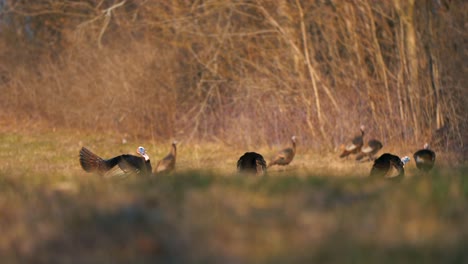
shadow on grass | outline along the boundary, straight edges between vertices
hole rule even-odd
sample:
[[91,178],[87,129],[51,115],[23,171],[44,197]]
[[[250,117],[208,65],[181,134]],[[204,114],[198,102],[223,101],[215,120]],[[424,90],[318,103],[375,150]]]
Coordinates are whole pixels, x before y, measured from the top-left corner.
[[[212,172],[192,171],[152,178],[131,178],[115,180],[88,180],[77,183],[80,191],[74,194],[48,193],[43,191],[49,183],[44,179],[32,187],[24,180],[19,180],[15,177],[4,177],[0,184],[0,191],[25,210],[26,219],[16,219],[31,229],[47,227],[51,230],[43,235],[24,236],[15,243],[27,243],[29,238],[35,242],[30,252],[0,252],[0,256],[7,263],[256,263],[466,263],[468,259],[463,246],[468,242],[463,236],[467,215],[463,210],[467,208],[468,184],[463,170],[452,172],[437,172],[426,177],[414,177],[398,183],[356,177],[336,178],[324,175],[265,177],[246,177],[239,175],[218,175]],[[409,241],[406,232],[395,235],[395,243],[384,242],[382,228],[398,231],[404,221],[415,220],[422,221],[432,217],[428,230],[434,232],[436,239],[416,243]],[[445,227],[447,223],[460,225],[460,235],[453,236],[453,228]],[[381,221],[392,218],[401,219],[393,222],[396,226],[384,226]],[[416,210],[420,212],[407,219],[405,215]],[[450,230],[452,235],[446,235],[437,230]],[[438,243],[438,238],[446,238],[449,243]],[[359,228],[369,227],[363,237]]]
[[466,244],[467,240],[459,241],[458,243],[449,245],[445,244],[436,244],[432,242],[420,245],[410,244],[386,245],[378,242],[373,243],[357,241],[341,233],[337,233],[324,241],[319,247],[311,248],[296,252],[290,252],[286,255],[274,256],[265,261],[265,263],[363,263],[390,263],[406,263],[410,264],[419,263],[423,264],[456,263],[468,263],[468,253],[466,250]]
[[183,253],[186,247],[175,227],[169,223],[157,205],[157,201],[145,200],[146,201],[134,203],[108,210],[99,210],[95,209],[75,211],[63,220],[63,230],[55,230],[56,235],[38,243],[33,253],[20,257],[18,263],[184,263],[188,261]]

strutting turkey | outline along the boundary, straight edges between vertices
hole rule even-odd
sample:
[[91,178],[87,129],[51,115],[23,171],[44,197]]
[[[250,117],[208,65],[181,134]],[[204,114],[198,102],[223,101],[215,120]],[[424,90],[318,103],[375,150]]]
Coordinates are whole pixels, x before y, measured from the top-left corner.
[[431,150],[429,144],[425,142],[424,148],[415,152],[414,155],[415,162],[418,169],[427,173],[428,172],[433,168],[435,161],[436,156],[435,152]]
[[82,147],[79,154],[80,156],[80,163],[83,169],[87,172],[96,172],[99,174],[107,177],[112,176],[123,176],[129,174],[145,175],[146,176],[151,175],[152,169],[150,159],[144,148],[140,146],[137,150],[137,153],[141,156],[136,156],[128,154],[121,155],[108,159],[104,159],[95,154],[85,147]]
[[403,178],[405,173],[404,168],[405,164],[409,162],[410,158],[406,156],[400,159],[398,156],[388,153],[386,153],[381,155],[378,159],[375,160],[370,173],[370,177],[382,177],[395,179],[399,179]]
[[177,148],[176,146],[178,142],[177,141],[173,141],[171,147],[170,153],[161,160],[160,160],[156,166],[155,172],[158,173],[167,173],[173,171],[175,168],[177,152]]
[[275,165],[278,165],[283,166],[288,165],[292,161],[295,156],[296,152],[296,136],[292,136],[291,138],[292,146],[284,149],[278,152],[268,165],[268,167]]
[[362,126],[361,124],[360,129],[361,134],[356,136],[352,139],[352,142],[345,147],[343,151],[340,155],[339,157],[342,158],[347,157],[351,154],[355,154],[360,152],[362,147],[364,143],[363,139],[365,132],[365,128],[363,124]]
[[379,140],[372,139],[368,141],[367,146],[362,147],[360,153],[357,154],[356,159],[358,161],[362,160],[364,157],[368,157],[368,160],[375,160],[374,155],[377,154],[380,149],[382,149],[383,145]]
[[245,154],[240,157],[237,163],[237,169],[239,173],[243,173],[259,175],[264,175],[266,172],[266,162],[261,154],[255,153],[257,152],[246,152]]

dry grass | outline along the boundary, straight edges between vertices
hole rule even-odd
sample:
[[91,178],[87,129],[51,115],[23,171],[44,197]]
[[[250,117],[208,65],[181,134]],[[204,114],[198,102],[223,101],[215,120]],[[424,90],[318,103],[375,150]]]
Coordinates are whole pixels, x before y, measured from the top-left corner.
[[[342,263],[408,262],[417,263],[463,262],[467,260],[464,247],[468,233],[466,209],[468,205],[468,183],[465,178],[466,167],[449,167],[445,165],[444,154],[440,153],[437,167],[431,176],[419,177],[412,164],[407,168],[409,177],[398,184],[380,181],[374,182],[366,178],[370,164],[339,160],[336,152],[320,155],[301,149],[292,164],[284,170],[274,168],[263,178],[238,176],[235,172],[235,161],[243,151],[214,144],[209,146],[184,144],[180,146],[177,173],[156,178],[103,179],[82,171],[78,162],[78,150],[84,144],[105,157],[133,151],[140,144],[146,146],[153,160],[166,154],[169,144],[163,147],[150,142],[138,142],[119,143],[119,136],[81,133],[58,130],[38,134],[2,132],[0,136],[0,200],[2,236],[0,240],[0,258],[9,263],[130,263],[174,262],[179,263],[221,263],[231,262],[254,263],[295,263],[299,262]],[[270,153],[268,146],[260,152]]]
[[356,133],[360,124],[367,124],[369,136],[380,139],[387,145],[401,142],[422,145],[426,140],[441,148],[466,154],[466,94],[464,85],[467,81],[464,22],[468,13],[466,1],[424,1],[413,7],[414,1],[377,2],[373,1],[237,1],[215,1],[162,3],[158,1],[127,1],[120,6],[116,0],[76,5],[75,1],[61,1],[56,5],[43,2],[9,5],[12,10],[4,15],[13,21],[1,31],[1,110],[10,118],[44,120],[54,126],[94,131],[113,131],[131,136],[165,142],[174,137],[184,140],[203,142],[219,142],[246,147],[278,144],[295,133],[310,149],[331,151]]

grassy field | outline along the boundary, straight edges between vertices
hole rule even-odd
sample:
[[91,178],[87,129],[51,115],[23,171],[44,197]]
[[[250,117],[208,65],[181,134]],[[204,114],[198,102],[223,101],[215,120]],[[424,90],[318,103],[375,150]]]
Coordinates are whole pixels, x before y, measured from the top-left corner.
[[[220,145],[199,145],[182,142],[179,147],[178,170],[175,174],[151,178],[137,178],[133,177],[106,179],[83,172],[78,163],[78,150],[84,145],[104,157],[135,151],[138,144],[146,147],[154,163],[169,151],[169,141],[166,145],[130,140],[124,145],[121,138],[113,135],[101,135],[63,131],[35,134],[26,132],[8,131],[0,133],[0,258],[3,263],[467,263],[468,221],[468,169],[466,165],[448,166],[443,154],[439,154],[438,166],[429,176],[418,175],[413,162],[407,167],[408,177],[401,182],[373,181],[366,178],[372,164],[338,159],[336,153],[318,155],[301,149],[292,164],[283,170],[274,167],[266,177],[248,177],[235,174],[235,162],[244,151]],[[267,156],[274,153],[274,149],[265,148],[257,150]]]

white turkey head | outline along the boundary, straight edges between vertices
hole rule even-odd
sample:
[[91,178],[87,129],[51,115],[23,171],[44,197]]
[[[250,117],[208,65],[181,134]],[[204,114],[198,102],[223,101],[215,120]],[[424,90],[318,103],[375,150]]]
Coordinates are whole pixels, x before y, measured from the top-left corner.
[[407,156],[406,156],[402,158],[401,159],[402,163],[403,161],[403,166],[407,164],[410,160],[411,159]]
[[148,161],[149,160],[149,156],[148,156],[144,147],[140,146],[139,146],[137,150],[137,153],[143,157],[144,157],[145,161]]

